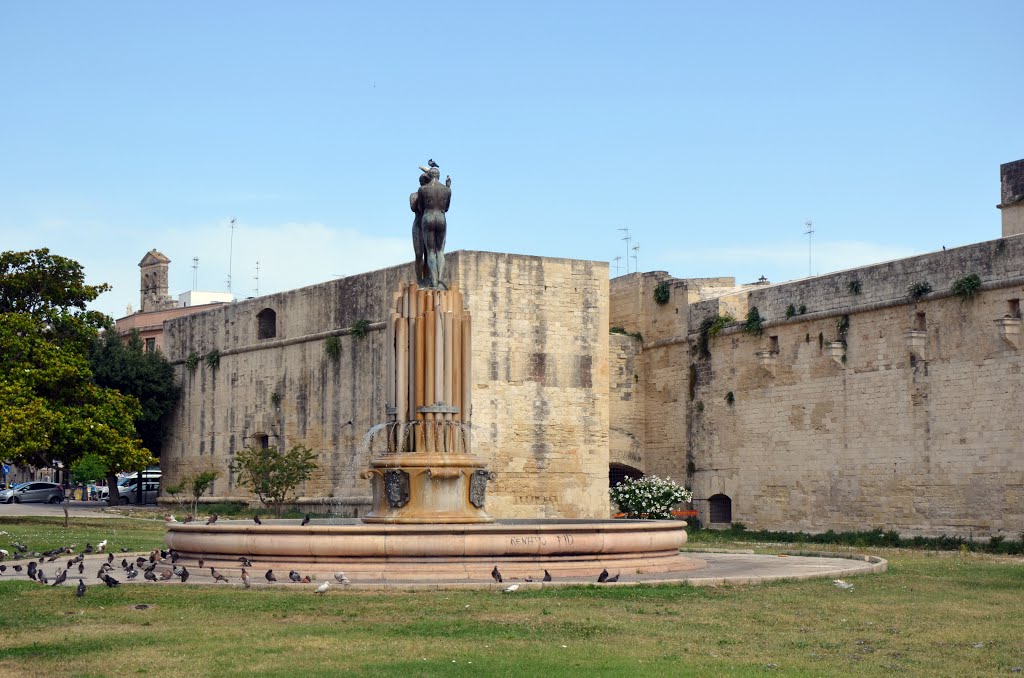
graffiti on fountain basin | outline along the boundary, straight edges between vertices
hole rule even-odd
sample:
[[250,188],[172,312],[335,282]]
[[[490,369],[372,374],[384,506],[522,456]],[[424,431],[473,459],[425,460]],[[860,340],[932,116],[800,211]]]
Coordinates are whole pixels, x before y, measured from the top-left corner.
[[574,536],[569,534],[561,534],[557,535],[544,536],[540,535],[518,536],[510,536],[510,545],[514,547],[530,547],[539,546],[544,547],[550,544],[558,547],[569,546],[574,543]]

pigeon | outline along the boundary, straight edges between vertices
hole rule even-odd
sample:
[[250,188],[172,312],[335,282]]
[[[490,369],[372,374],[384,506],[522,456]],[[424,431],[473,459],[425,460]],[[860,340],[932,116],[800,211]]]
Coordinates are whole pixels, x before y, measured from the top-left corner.
[[497,566],[494,567],[491,573],[492,578],[498,583],[502,583],[503,581],[502,576],[499,571]]
[[519,584],[513,584],[503,590],[504,593],[512,593],[518,590],[520,586]]
[[8,551],[4,549],[0,549],[0,561],[7,558],[10,555]]
[[85,554],[92,554],[94,551],[94,547],[89,543],[87,543],[85,548],[84,551]]
[[266,574],[265,577],[268,582],[275,582],[277,581],[276,577],[273,572],[271,568]]
[[53,562],[57,559],[58,555],[53,555],[47,559],[47,562]]
[[23,566],[19,565],[14,565],[13,568],[16,573],[21,573],[23,569]]
[[113,553],[109,553],[111,554],[108,554],[107,561],[109,563],[113,563],[114,559],[114,557]]
[[80,579],[76,591],[76,597],[83,597],[86,591],[86,586],[84,582],[84,579]]
[[199,568],[203,568],[204,566],[204,560],[201,558],[199,558],[198,561],[198,566]]
[[247,571],[243,568],[241,571],[241,578],[245,589],[251,588],[251,580],[250,576]]
[[548,570],[544,569],[544,576],[542,580],[542,581],[546,582],[550,582],[552,581],[552,577]]
[[599,576],[597,580],[598,583],[605,583],[609,576],[607,569],[603,569]]
[[28,563],[27,574],[29,578],[35,580],[37,572],[37,563],[33,561]]
[[0,575],[4,574],[6,572],[7,566],[5,565],[0,565]]
[[344,572],[339,571],[334,574],[334,577],[337,582],[345,585],[349,585],[350,581]]
[[187,524],[193,522],[194,518],[195,517],[191,514],[187,514],[183,521],[182,520],[183,524]]
[[206,523],[207,525],[211,525],[215,523],[218,518],[218,514],[214,514],[209,517],[207,522]]
[[248,558],[244,557],[237,558],[243,567],[252,567],[252,563]]
[[438,168],[439,166],[433,159],[429,159],[428,162],[428,166],[432,168]]
[[79,562],[78,567],[78,571],[81,575],[84,571],[84,562]]
[[129,580],[134,580],[138,575],[138,570],[134,569],[129,569],[125,577]]
[[187,570],[188,569],[183,567],[182,570],[180,577],[181,582],[184,583],[187,581],[190,575],[189,571]]
[[120,582],[116,579],[108,575],[104,574],[103,579],[104,582],[107,586],[112,588],[120,585]]
[[179,576],[180,577],[185,568],[183,567],[185,566],[174,566],[176,567],[172,567],[172,571],[175,576]]
[[67,570],[63,570],[54,580],[53,586],[57,586],[64,583],[67,577]]
[[169,556],[169,551],[160,549],[159,551],[161,559],[165,559]]
[[42,570],[38,570],[37,575],[37,581],[40,583],[45,585],[48,584],[48,579],[45,574]]
[[126,559],[122,559],[121,565],[123,570],[124,569],[128,569],[129,568],[129,564],[127,560]]
[[172,570],[166,570],[161,572],[160,577],[160,581],[166,581],[170,579],[174,576]]
[[98,543],[96,548],[97,552],[101,553],[105,551],[108,542],[109,541],[105,539]]
[[854,585],[839,579],[833,581],[833,584],[838,588],[845,590],[852,590],[854,587]]
[[619,581],[619,578],[621,573],[615,573],[617,574],[613,576],[608,578],[605,582],[606,583],[614,583]]
[[173,523],[178,522],[173,514],[167,514],[164,519],[166,523]]
[[301,575],[294,570],[289,571],[289,579],[295,583],[301,582]]
[[211,575],[215,581],[227,583],[227,578],[220,573],[215,571],[215,569],[211,567]]
[[171,552],[170,550],[170,555],[171,563],[173,564],[177,562],[180,558],[180,556],[177,552],[172,550]]
[[307,513],[303,519],[301,523],[301,526],[305,526],[309,524],[310,520],[310,515]]
[[307,575],[302,578],[301,583],[311,583],[312,581],[309,575]]
[[253,519],[256,525],[263,525],[259,515],[257,514],[258,515],[254,515]]
[[157,581],[157,578],[154,572],[150,570],[146,570],[144,574],[144,578],[149,581]]
[[316,588],[315,593],[323,595],[328,591],[330,587],[329,582],[326,581]]
[[143,567],[146,561],[145,557],[139,556],[135,561],[137,566],[139,567]]

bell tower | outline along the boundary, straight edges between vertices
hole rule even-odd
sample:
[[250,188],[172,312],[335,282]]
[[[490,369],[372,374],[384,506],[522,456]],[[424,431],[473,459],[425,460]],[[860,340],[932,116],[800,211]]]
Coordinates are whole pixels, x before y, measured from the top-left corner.
[[168,275],[170,259],[154,249],[149,251],[139,263],[140,271],[140,312],[164,310],[175,306],[175,302],[168,294]]

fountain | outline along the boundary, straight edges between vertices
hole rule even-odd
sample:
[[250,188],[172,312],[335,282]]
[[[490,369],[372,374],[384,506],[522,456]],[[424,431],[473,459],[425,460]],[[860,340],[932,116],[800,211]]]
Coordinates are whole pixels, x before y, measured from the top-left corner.
[[485,510],[487,483],[495,478],[482,459],[472,454],[472,324],[460,289],[440,283],[443,270],[444,212],[440,213],[441,235],[437,238],[438,219],[428,206],[440,204],[446,212],[451,189],[439,183],[436,167],[422,168],[427,179],[410,199],[416,215],[414,238],[421,232],[424,241],[416,246],[418,282],[403,284],[395,294],[387,325],[385,421],[372,427],[361,440],[361,451],[371,459],[364,475],[370,482],[373,497],[372,510],[361,520],[318,519],[301,526],[297,520],[219,521],[214,524],[170,524],[165,542],[188,562],[201,559],[220,568],[235,566],[242,555],[262,566],[289,567],[312,573],[345,570],[353,582],[392,583],[439,582],[489,582],[491,569],[497,565],[507,579],[540,579],[546,569],[557,579],[592,581],[602,569],[622,573],[624,582],[637,575],[663,576],[704,567],[704,561],[680,555],[679,548],[687,541],[684,521],[531,519],[495,521]]

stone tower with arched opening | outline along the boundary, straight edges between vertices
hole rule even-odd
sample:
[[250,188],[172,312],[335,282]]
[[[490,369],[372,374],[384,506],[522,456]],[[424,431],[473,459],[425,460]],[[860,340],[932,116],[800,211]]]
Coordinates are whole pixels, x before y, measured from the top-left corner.
[[175,301],[168,295],[168,275],[170,259],[154,249],[149,251],[139,263],[140,271],[140,312],[146,312],[163,310],[176,307]]

